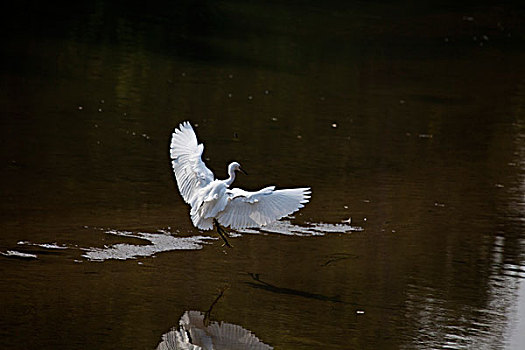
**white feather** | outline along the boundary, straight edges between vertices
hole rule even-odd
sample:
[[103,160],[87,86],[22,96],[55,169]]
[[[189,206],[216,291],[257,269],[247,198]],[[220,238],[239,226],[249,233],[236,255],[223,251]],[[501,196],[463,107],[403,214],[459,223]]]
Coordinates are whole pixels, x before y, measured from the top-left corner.
[[227,204],[221,212],[216,216],[221,225],[230,227],[234,229],[250,228],[263,226],[295,212],[304,206],[309,200],[311,193],[310,188],[302,188],[275,190],[275,186],[270,186],[256,192],[250,192],[237,188],[225,191],[228,198]]
[[172,135],[170,150],[170,154],[172,161],[172,167],[175,175],[179,190],[185,202],[193,206],[198,199],[200,190],[207,186],[214,179],[214,175],[206,166],[201,158],[204,148],[203,144],[198,144],[196,135],[192,127],[189,122],[182,122]]
[[206,166],[201,158],[204,146],[198,143],[195,133],[189,122],[182,122],[172,135],[170,150],[172,165],[177,182],[179,190],[183,198],[191,207],[190,215],[194,226],[204,230],[213,229],[213,219],[217,219],[221,225],[235,229],[250,228],[264,226],[285,216],[289,215],[303,207],[309,200],[311,196],[311,188],[302,188],[275,190],[274,186],[267,187],[255,192],[249,192],[238,188],[228,189],[235,178],[235,171],[240,169],[240,165],[236,162],[232,162],[228,168],[229,178],[225,180],[214,180],[213,174]]

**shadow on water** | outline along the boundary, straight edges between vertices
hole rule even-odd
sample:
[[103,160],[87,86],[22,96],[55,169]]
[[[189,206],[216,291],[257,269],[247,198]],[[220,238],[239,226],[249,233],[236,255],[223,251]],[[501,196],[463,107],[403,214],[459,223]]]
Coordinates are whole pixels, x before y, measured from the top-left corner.
[[328,259],[321,264],[321,266],[325,267],[333,264],[334,265],[347,260],[353,259],[357,259],[359,256],[354,254],[342,253],[334,253],[327,257]]
[[312,299],[322,301],[328,301],[336,303],[342,303],[340,296],[334,296],[332,297],[320,294],[304,291],[282,287],[277,286],[261,280],[259,274],[253,273],[247,273],[255,282],[244,282],[251,287],[265,290],[270,292],[279,294],[297,296],[309,299]]

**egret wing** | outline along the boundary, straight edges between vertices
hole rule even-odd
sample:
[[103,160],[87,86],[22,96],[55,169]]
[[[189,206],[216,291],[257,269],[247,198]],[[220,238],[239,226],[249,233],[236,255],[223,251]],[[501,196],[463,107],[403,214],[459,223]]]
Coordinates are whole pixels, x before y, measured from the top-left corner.
[[204,187],[214,179],[214,175],[206,166],[201,158],[204,148],[203,144],[198,144],[196,135],[190,123],[186,121],[182,123],[175,129],[171,139],[170,154],[172,161],[172,167],[175,175],[179,190],[186,203],[193,205],[200,189]]
[[228,198],[228,202],[224,209],[217,215],[217,219],[221,225],[230,227],[233,229],[238,229],[263,226],[277,220],[298,210],[304,206],[309,200],[311,196],[310,188],[302,188],[275,190],[275,186],[270,186],[256,192],[250,192],[235,188],[226,191]]

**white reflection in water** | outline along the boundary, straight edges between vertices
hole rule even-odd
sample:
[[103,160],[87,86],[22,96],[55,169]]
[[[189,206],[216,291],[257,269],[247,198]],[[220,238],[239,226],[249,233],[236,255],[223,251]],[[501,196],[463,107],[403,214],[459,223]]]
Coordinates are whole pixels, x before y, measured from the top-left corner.
[[167,232],[163,231],[156,233],[150,233],[110,230],[105,232],[113,235],[139,239],[147,241],[151,244],[141,245],[122,243],[116,244],[102,248],[98,248],[94,247],[86,249],[86,253],[81,256],[92,261],[102,261],[112,259],[123,260],[151,256],[157,253],[176,250],[194,250],[201,249],[207,240],[213,240],[217,238],[203,236],[181,237],[173,236]]
[[[110,229],[104,231],[108,234],[116,236],[144,240],[146,244],[119,243],[102,247],[95,247],[83,248],[76,245],[71,246],[55,243],[34,243],[27,241],[19,241],[16,245],[38,247],[51,250],[79,249],[85,251],[81,256],[91,261],[103,261],[112,259],[119,260],[135,259],[141,257],[153,256],[157,253],[178,250],[199,250],[210,240],[217,240],[217,237],[205,236],[191,236],[185,237],[175,236],[163,229],[156,233],[135,232]],[[282,220],[258,229],[249,229],[239,230],[239,233],[230,230],[230,237],[240,237],[242,233],[256,234],[269,233],[298,236],[322,236],[328,233],[345,233],[364,230],[363,228],[346,224],[306,223],[306,227],[292,224],[289,220]],[[36,254],[23,253],[13,250],[0,253],[7,257],[30,258],[37,258]]]
[[28,259],[37,259],[37,255],[36,254],[24,253],[18,251],[12,250],[8,250],[5,252],[0,252],[0,254],[1,254],[7,257],[21,258]]
[[[64,250],[70,247],[63,245],[59,245],[56,243],[42,243],[40,244],[36,243],[32,243],[28,241],[19,241],[16,245],[23,246],[28,246],[44,248],[46,250],[55,250],[53,249]],[[30,259],[37,259],[39,255],[32,253],[27,253],[21,252],[14,250],[9,250],[5,252],[0,252],[0,254],[8,257],[12,257]]]
[[59,245],[56,243],[44,243],[40,244],[36,243],[32,243],[27,241],[20,241],[16,243],[19,245],[23,245],[36,246],[47,249],[68,249],[68,247],[64,245]]
[[517,310],[514,322],[515,322],[513,329],[510,333],[509,340],[509,349],[516,350],[525,348],[525,283],[522,281],[520,285],[518,303]]
[[[447,296],[445,287],[438,289],[412,284],[408,285],[406,305],[407,317],[418,324],[419,328],[413,339],[414,343],[425,348],[462,349],[495,349],[504,348],[509,336],[511,320],[516,313],[516,299],[524,267],[507,264],[501,264],[501,249],[502,239],[497,239],[493,248],[493,270],[487,284],[486,301],[478,307],[472,305],[450,302],[450,296]],[[503,271],[497,271],[500,266]]]
[[[525,279],[525,238],[523,235],[523,229],[518,242],[519,248],[519,260],[515,260],[521,264],[519,265],[509,262],[499,261],[505,274],[505,279],[520,279],[520,283],[518,288],[515,313],[512,318],[511,328],[507,330],[508,349],[525,349]],[[522,115],[514,125],[516,132],[514,143],[516,147],[515,153],[515,158],[510,165],[519,167],[521,171],[518,175],[517,181],[509,190],[509,196],[515,200],[509,201],[509,209],[517,226],[522,228],[525,221],[525,120]],[[525,88],[522,83],[520,86],[522,90]],[[503,241],[500,245],[503,247]]]
[[306,223],[306,226],[300,226],[292,224],[289,220],[281,220],[257,229],[242,229],[238,231],[241,233],[269,233],[300,236],[323,236],[328,233],[346,233],[358,231],[363,231],[363,227],[354,226],[347,224],[310,223]]
[[179,322],[179,327],[174,327],[167,333],[162,336],[162,342],[157,346],[157,350],[216,350],[269,350],[274,348],[262,342],[250,331],[238,325],[222,322],[206,322],[204,313],[197,311],[186,311],[181,318]]
[[[146,240],[152,244],[140,245],[125,243],[121,243],[101,248],[88,248],[82,256],[92,261],[102,261],[110,259],[124,260],[133,258],[151,256],[157,253],[161,252],[177,250],[194,250],[201,249],[207,240],[216,240],[216,237],[201,236],[181,237],[176,237],[165,231],[161,231],[158,233],[148,233],[113,230],[109,230],[105,232],[113,235]],[[307,223],[307,226],[300,226],[294,225],[288,220],[282,220],[258,229],[249,229],[239,230],[239,233],[271,233],[300,236],[320,236],[330,233],[346,233],[354,231],[362,231],[362,228],[345,224]],[[232,231],[230,236],[237,237],[241,235]]]
[[[406,306],[407,318],[414,320],[420,326],[413,340],[417,347],[442,349],[525,349],[525,241],[522,230],[525,214],[525,122],[521,119],[516,123],[515,158],[508,166],[520,166],[521,172],[514,181],[496,186],[506,191],[505,200],[500,209],[504,214],[506,229],[494,237],[490,254],[490,267],[486,287],[484,287],[482,304],[474,305],[463,304],[452,301],[446,290],[446,283],[440,288],[433,288],[414,284],[408,285]],[[413,348],[415,344],[409,344],[406,348]],[[516,233],[520,239],[516,240]],[[513,253],[516,249],[519,253]]]

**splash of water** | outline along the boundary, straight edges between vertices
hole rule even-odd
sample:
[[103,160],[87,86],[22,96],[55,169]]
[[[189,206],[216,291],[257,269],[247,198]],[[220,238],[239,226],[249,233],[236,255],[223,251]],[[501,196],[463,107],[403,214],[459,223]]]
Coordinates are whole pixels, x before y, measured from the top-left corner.
[[12,250],[8,250],[5,252],[0,252],[0,254],[1,254],[7,257],[11,257],[29,259],[36,259],[38,258],[36,254],[24,253],[18,251]]
[[68,249],[68,247],[64,245],[58,245],[58,243],[40,243],[42,244],[37,243],[33,243],[26,241],[20,241],[16,243],[19,245],[25,245],[36,246],[47,249]]
[[111,259],[121,260],[134,259],[140,257],[154,256],[157,253],[176,250],[195,250],[202,249],[203,245],[206,244],[206,240],[214,240],[218,238],[202,236],[180,237],[173,236],[164,231],[157,233],[149,233],[112,230],[108,230],[106,233],[118,236],[140,239],[148,242],[151,244],[139,245],[124,243],[116,244],[102,248],[93,247],[85,249],[85,253],[81,256],[91,261],[103,261]]
[[[210,240],[217,240],[217,237],[201,236],[178,237],[173,235],[168,231],[160,230],[156,233],[135,232],[111,229],[103,230],[108,234],[116,236],[143,240],[146,244],[119,243],[102,247],[78,248],[56,243],[34,243],[26,241],[18,241],[18,245],[36,246],[41,248],[53,250],[74,249],[80,249],[85,252],[81,256],[90,261],[123,260],[133,259],[152,256],[161,252],[180,250],[200,250]],[[292,224],[290,220],[281,220],[258,229],[244,229],[229,233],[231,237],[239,237],[243,234],[265,234],[269,233],[296,236],[323,236],[330,233],[346,233],[364,230],[360,226],[352,226],[348,223],[334,224],[309,222],[302,226]],[[1,254],[6,256],[24,258],[37,258],[37,255],[10,250]]]
[[362,227],[352,225],[343,223],[339,224],[317,223],[307,222],[305,226],[293,225],[290,220],[282,220],[267,225],[258,229],[243,229],[238,231],[241,233],[251,233],[249,234],[268,233],[298,236],[323,236],[329,233],[346,233],[359,231],[363,231]]

